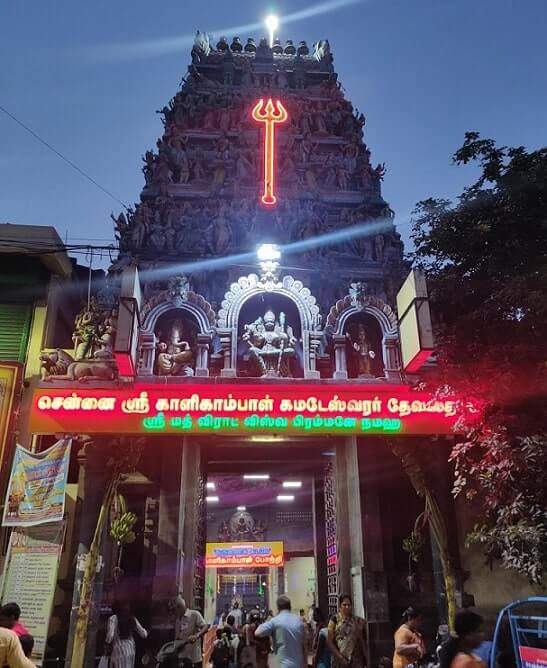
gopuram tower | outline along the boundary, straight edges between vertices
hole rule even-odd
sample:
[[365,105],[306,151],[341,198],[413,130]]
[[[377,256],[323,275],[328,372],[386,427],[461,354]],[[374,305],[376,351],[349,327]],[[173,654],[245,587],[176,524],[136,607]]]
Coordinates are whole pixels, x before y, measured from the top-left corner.
[[[162,111],[164,131],[154,150],[148,150],[143,159],[145,185],[135,209],[115,219],[121,254],[111,271],[136,262],[141,270],[173,265],[175,273],[184,273],[190,287],[216,307],[221,305],[227,287],[243,273],[237,259],[221,268],[178,271],[176,267],[198,259],[234,256],[255,250],[264,241],[282,246],[282,265],[290,267],[290,273],[312,291],[323,314],[348,293],[349,283],[359,283],[359,290],[393,306],[401,274],[402,244],[393,224],[393,213],[380,192],[385,165],[371,163],[371,152],[364,140],[365,117],[347,100],[335,70],[328,41],[319,41],[311,50],[303,40],[297,46],[289,39],[284,47],[276,39],[272,49],[264,38],[257,46],[251,37],[244,45],[238,36],[230,43],[223,37],[214,47],[208,35],[198,32],[191,54],[192,60],[180,90]],[[268,100],[281,105],[287,120],[273,125],[273,146],[266,148],[267,123],[253,118],[253,111],[261,99],[263,116]],[[265,205],[262,200],[266,185],[265,164],[270,159],[273,169],[275,205]],[[299,248],[298,243],[336,232],[343,233],[329,244]],[[145,297],[164,286],[161,281],[145,279]],[[371,232],[352,237],[355,227],[369,224]]]
[[[75,318],[71,353],[52,335],[52,348],[40,354],[42,380],[34,392],[30,428],[38,435],[89,433],[94,441],[85,450],[79,546],[90,546],[111,451],[122,452],[128,442],[142,449],[136,471],[121,483],[127,503],[144,522],[121,558],[112,540],[105,551],[104,597],[115,595],[121,586],[144,605],[150,628],[164,629],[177,593],[212,621],[249,582],[262,605],[287,592],[335,614],[340,593],[351,591],[366,623],[371,656],[376,659],[392,650],[393,623],[410,603],[445,610],[433,552],[417,591],[402,544],[424,509],[392,448],[394,438],[430,445],[432,454],[446,446],[438,436],[451,435],[457,411],[451,398],[438,399],[417,386],[418,372],[434,349],[425,315],[425,279],[413,271],[399,292],[405,268],[391,209],[381,195],[384,164],[375,164],[364,140],[365,117],[344,97],[327,40],[313,45],[247,40],[221,40],[213,47],[207,34],[198,32],[182,87],[162,111],[164,133],[142,159],[145,182],[138,205],[115,218],[120,253],[109,273],[109,284],[91,296]],[[445,457],[435,454],[435,477],[449,498]],[[416,331],[400,326],[408,312],[414,317]],[[76,611],[80,594],[76,583],[72,608]],[[424,326],[413,309],[419,302]]]

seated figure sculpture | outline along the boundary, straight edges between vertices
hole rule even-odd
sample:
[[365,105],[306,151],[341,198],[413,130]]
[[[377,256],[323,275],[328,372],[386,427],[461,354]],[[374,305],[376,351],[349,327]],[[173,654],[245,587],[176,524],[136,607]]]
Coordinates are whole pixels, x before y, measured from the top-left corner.
[[194,355],[188,341],[182,340],[183,326],[182,320],[177,319],[173,323],[170,330],[169,343],[162,341],[159,342],[157,348],[157,366],[159,375],[193,376],[194,372],[192,366]]
[[285,314],[280,311],[278,322],[273,311],[269,310],[262,317],[258,318],[254,323],[245,325],[242,339],[249,344],[249,353],[250,371],[252,375],[257,375],[261,377],[291,377],[290,366],[290,359],[294,357],[296,340],[291,327],[285,324]]

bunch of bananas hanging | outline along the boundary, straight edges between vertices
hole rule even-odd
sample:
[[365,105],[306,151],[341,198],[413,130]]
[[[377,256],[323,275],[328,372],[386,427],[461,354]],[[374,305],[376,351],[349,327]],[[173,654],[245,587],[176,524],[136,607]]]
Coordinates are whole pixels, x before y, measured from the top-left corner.
[[118,517],[112,520],[110,526],[110,536],[116,541],[118,545],[132,543],[136,537],[133,528],[137,520],[136,514],[132,512],[125,512]]

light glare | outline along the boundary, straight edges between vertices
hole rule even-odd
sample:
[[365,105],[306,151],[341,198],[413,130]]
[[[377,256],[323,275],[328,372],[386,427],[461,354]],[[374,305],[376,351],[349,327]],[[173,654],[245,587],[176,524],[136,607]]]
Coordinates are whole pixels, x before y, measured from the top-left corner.
[[274,244],[266,243],[260,245],[257,250],[257,257],[260,262],[276,261],[281,258],[281,253],[278,246]]

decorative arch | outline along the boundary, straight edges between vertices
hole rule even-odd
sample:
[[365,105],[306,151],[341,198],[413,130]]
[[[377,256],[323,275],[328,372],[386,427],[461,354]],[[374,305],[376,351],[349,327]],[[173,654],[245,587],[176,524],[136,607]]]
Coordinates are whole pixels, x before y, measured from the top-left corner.
[[226,294],[218,314],[218,324],[219,332],[225,343],[226,354],[223,375],[236,376],[236,368],[238,327],[241,310],[246,302],[253,297],[266,293],[271,293],[286,297],[294,303],[297,309],[301,323],[304,369],[304,375],[309,378],[318,377],[318,372],[315,371],[315,352],[321,335],[318,330],[320,322],[319,309],[315,298],[307,287],[300,281],[289,275],[285,276],[280,280],[272,277],[260,277],[256,274],[251,274],[239,278],[237,282],[231,284],[230,289]]
[[391,307],[379,298],[371,295],[364,295],[360,290],[360,284],[354,284],[350,290],[350,294],[339,300],[332,306],[327,317],[326,324],[331,331],[335,350],[335,365],[334,378],[347,379],[346,341],[345,328],[348,320],[352,317],[366,312],[378,322],[382,333],[382,355],[385,374],[388,380],[400,380],[399,328],[397,316]]
[[265,281],[255,274],[249,274],[248,276],[240,277],[237,282],[231,284],[230,289],[225,295],[218,316],[218,326],[224,328],[230,328],[237,327],[241,308],[251,297],[268,292],[285,296],[295,303],[299,313],[303,330],[315,330],[319,323],[319,308],[309,289],[304,286],[302,282],[289,275],[285,276],[279,281]]
[[157,342],[155,332],[157,322],[162,315],[171,311],[182,311],[192,316],[198,326],[197,347],[195,370],[196,376],[209,376],[208,353],[211,341],[215,331],[216,314],[208,301],[202,296],[190,290],[175,290],[171,288],[157,293],[150,298],[144,305],[141,310],[142,329],[140,334],[141,344],[141,360],[139,374],[148,376],[154,374],[155,355]]
[[381,328],[383,336],[394,336],[398,338],[398,322],[396,314],[390,306],[375,296],[366,296],[359,300],[351,295],[348,295],[342,299],[337,301],[330,309],[327,319],[327,324],[334,328],[336,334],[343,334],[346,321],[352,316],[364,312],[368,313],[377,320]]

